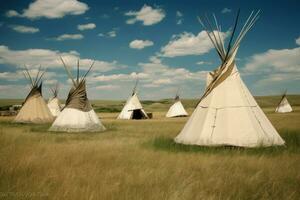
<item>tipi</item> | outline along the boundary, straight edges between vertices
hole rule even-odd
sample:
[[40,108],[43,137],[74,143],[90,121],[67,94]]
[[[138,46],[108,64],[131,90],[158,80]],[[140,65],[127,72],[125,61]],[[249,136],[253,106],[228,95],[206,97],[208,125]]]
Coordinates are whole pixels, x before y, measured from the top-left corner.
[[66,101],[65,106],[50,128],[49,130],[52,131],[77,132],[89,132],[104,131],[105,129],[92,107],[87,97],[86,86],[86,77],[93,65],[95,63],[93,62],[86,74],[79,79],[79,60],[77,66],[77,79],[74,79],[69,68],[66,65],[62,58],[60,58],[65,68],[67,73],[73,84],[70,90]]
[[61,106],[60,102],[58,98],[58,84],[55,84],[57,85],[53,88],[50,88],[50,89],[52,93],[52,97],[50,99],[49,97],[48,103],[47,105],[53,116],[56,117],[60,114],[61,110]]
[[259,11],[255,14],[252,12],[235,40],[233,40],[236,29],[239,16],[239,11],[231,34],[228,46],[226,50],[224,44],[220,28],[214,15],[214,18],[217,31],[213,31],[212,24],[205,18],[209,28],[199,19],[200,22],[206,31],[218,54],[221,59],[222,63],[212,74],[213,78],[206,89],[203,95],[200,99],[195,110],[182,130],[175,139],[175,142],[185,144],[209,146],[224,146],[254,147],[278,145],[284,145],[284,141],[272,125],[253,97],[241,78],[235,63],[235,57],[241,41],[245,35],[251,28],[259,17]]
[[19,112],[14,120],[14,122],[21,123],[47,123],[52,122],[54,118],[53,117],[45,101],[42,96],[42,80],[41,80],[45,72],[45,71],[41,72],[41,66],[39,69],[37,74],[35,78],[32,77],[29,72],[27,68],[25,66],[25,69],[24,76],[30,81],[31,85],[31,89],[24,102]]
[[175,102],[169,109],[166,115],[167,118],[178,117],[183,117],[188,116],[188,114],[184,108],[180,100],[180,98],[178,92],[178,90],[175,96]]
[[293,111],[291,106],[288,101],[286,97],[286,90],[284,94],[283,94],[281,99],[275,111],[275,112],[282,113],[292,112]]
[[118,116],[117,119],[147,119],[149,118],[142,106],[137,95],[137,91],[136,91],[138,83],[138,80],[137,80],[134,87],[131,95],[126,102],[126,103],[121,112]]

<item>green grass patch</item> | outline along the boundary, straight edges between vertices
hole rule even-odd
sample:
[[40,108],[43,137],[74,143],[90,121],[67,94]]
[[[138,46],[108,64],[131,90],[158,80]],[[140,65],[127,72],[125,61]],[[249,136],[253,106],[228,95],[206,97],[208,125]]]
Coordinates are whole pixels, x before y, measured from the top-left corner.
[[30,124],[30,131],[33,132],[47,132],[51,125],[52,124]]
[[140,102],[145,105],[150,105],[154,103],[156,103],[156,101],[146,100]]
[[6,128],[7,127],[18,127],[20,128],[25,127],[23,128],[28,127],[26,128],[35,126],[39,126],[41,125],[34,124],[20,123],[16,123],[12,121],[0,121],[0,127]]
[[98,107],[93,110],[96,110],[94,111],[99,113],[103,112],[110,113],[114,113],[121,112],[122,108],[120,107]]
[[286,152],[291,153],[300,153],[300,132],[296,131],[283,130],[281,136],[285,140],[286,144],[285,146],[260,147],[254,148],[248,148],[229,146],[207,147],[203,146],[193,145],[187,145],[176,143],[174,142],[173,138],[165,137],[161,136],[153,139],[150,142],[146,143],[146,146],[151,147],[156,150],[160,150],[172,152],[187,152],[215,154],[233,155],[234,154],[246,154],[261,155],[265,154],[276,155]]

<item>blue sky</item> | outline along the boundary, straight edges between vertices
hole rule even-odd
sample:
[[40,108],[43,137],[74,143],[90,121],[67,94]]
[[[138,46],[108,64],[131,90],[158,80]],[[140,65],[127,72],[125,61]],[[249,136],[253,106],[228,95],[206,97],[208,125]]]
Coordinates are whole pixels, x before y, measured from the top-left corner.
[[24,98],[28,92],[28,81],[24,79],[22,72],[25,63],[33,74],[40,64],[48,70],[44,80],[44,96],[49,97],[49,89],[57,80],[61,86],[60,98],[65,98],[71,85],[57,56],[61,55],[69,65],[75,68],[76,60],[80,57],[83,73],[93,60],[97,61],[93,70],[89,75],[88,88],[88,96],[93,99],[126,99],[134,84],[136,76],[140,79],[139,92],[142,99],[157,99],[173,97],[179,86],[182,98],[196,98],[200,96],[204,89],[206,73],[218,67],[220,61],[196,17],[198,16],[215,13],[224,33],[228,32],[233,23],[237,10],[241,9],[240,27],[252,10],[261,9],[262,13],[254,28],[247,34],[239,49],[236,62],[242,77],[246,84],[254,95],[267,95],[280,94],[286,88],[289,93],[300,94],[300,77],[300,2],[296,0],[278,1],[225,1],[217,0],[213,1],[203,0],[191,1],[137,1],[55,0],[12,0],[0,2],[0,98]]

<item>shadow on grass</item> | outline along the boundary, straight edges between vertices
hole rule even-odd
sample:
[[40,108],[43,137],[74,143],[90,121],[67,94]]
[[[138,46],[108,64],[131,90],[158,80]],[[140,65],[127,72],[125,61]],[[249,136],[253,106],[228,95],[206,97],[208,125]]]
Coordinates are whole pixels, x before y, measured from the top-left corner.
[[265,154],[272,155],[277,155],[285,152],[290,153],[300,153],[300,131],[294,131],[282,130],[280,132],[283,139],[285,140],[286,144],[285,146],[262,147],[252,148],[247,148],[230,146],[210,147],[201,146],[193,145],[189,145],[179,144],[174,142],[173,138],[165,137],[158,137],[146,143],[145,145],[153,149],[177,153],[179,152],[196,153],[219,154],[229,155],[238,154],[261,155]]
[[32,131],[36,131],[38,130],[40,131],[44,131],[48,129],[51,125],[50,123],[41,124],[21,123],[17,123],[10,121],[0,121],[0,126],[3,127],[16,127],[20,128],[24,127],[25,128],[29,128],[31,132]]
[[117,128],[116,124],[112,123],[110,123],[105,125],[106,129],[105,131],[93,131],[89,132],[89,131],[78,132],[74,132],[58,131],[49,131],[49,129],[51,126],[51,124],[45,124],[37,125],[33,125],[30,129],[31,132],[46,132],[54,134],[72,134],[76,135],[83,134],[95,135],[100,134],[105,132],[116,131],[117,129]]
[[22,128],[23,131],[35,133],[58,135],[76,135],[80,136],[80,135],[84,136],[88,135],[91,136],[100,134],[104,132],[116,130],[117,129],[115,124],[109,124],[105,127],[108,128],[104,131],[92,132],[73,132],[53,131],[49,131],[50,126],[51,128],[51,123],[39,124],[20,123],[16,123],[9,121],[0,121],[0,127],[3,128],[7,127],[12,128]]

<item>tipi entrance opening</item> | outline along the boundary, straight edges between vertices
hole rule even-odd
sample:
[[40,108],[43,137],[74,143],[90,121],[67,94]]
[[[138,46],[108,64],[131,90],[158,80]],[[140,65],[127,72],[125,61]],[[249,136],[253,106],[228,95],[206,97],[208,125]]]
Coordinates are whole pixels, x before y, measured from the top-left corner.
[[145,119],[146,117],[142,111],[141,109],[135,109],[137,110],[133,110],[132,115],[132,119]]

